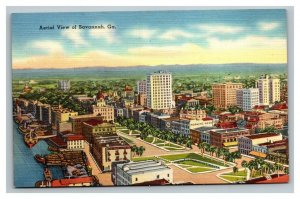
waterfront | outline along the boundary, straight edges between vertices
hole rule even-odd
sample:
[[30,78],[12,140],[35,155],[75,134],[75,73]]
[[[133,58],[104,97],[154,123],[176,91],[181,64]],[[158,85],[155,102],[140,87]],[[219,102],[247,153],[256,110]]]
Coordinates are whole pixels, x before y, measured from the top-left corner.
[[[38,180],[44,180],[43,170],[44,166],[36,162],[34,158],[35,154],[45,155],[51,153],[47,149],[49,144],[44,140],[40,140],[31,150],[26,146],[23,140],[23,134],[19,133],[17,124],[14,123],[13,127],[14,139],[13,156],[14,154],[14,183],[15,187],[33,187]],[[54,179],[63,178],[63,175],[60,167],[50,167]]]

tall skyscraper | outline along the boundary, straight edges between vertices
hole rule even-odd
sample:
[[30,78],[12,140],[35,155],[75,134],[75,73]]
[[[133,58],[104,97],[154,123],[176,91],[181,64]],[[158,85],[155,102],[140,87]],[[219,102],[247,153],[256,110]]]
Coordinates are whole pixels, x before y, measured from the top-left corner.
[[260,104],[264,105],[268,105],[280,100],[280,80],[275,78],[271,78],[267,75],[263,75],[257,80],[256,85],[256,86],[259,90],[259,100]]
[[251,111],[254,106],[259,105],[259,89],[255,88],[249,88],[247,89],[238,89],[237,92],[237,106],[243,109],[243,111]]
[[240,89],[244,86],[240,83],[234,83],[228,82],[230,83],[218,83],[212,84],[212,89],[213,105],[217,108],[228,108],[229,106],[233,106],[237,104],[236,95],[236,90]]
[[159,71],[147,75],[146,86],[147,84],[147,107],[153,109],[166,109],[171,108],[172,104],[172,74],[168,72],[164,71]]

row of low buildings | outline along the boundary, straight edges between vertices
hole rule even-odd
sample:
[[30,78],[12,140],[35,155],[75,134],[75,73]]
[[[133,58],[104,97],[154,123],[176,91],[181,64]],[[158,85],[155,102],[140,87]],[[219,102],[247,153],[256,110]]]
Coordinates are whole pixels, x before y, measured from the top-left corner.
[[288,139],[283,137],[281,134],[273,133],[264,133],[262,134],[257,134],[253,135],[245,136],[238,138],[238,149],[241,154],[249,155],[257,157],[265,158],[271,160],[275,162],[279,162],[284,164],[288,164],[289,160],[288,143]]

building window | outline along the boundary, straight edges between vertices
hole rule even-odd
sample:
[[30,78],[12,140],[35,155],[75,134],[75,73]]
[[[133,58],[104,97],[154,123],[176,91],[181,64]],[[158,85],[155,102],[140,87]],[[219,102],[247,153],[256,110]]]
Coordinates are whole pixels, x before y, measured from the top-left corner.
[[159,177],[161,176],[157,175],[157,179],[159,179]]
[[138,181],[138,178],[135,178],[135,181]]

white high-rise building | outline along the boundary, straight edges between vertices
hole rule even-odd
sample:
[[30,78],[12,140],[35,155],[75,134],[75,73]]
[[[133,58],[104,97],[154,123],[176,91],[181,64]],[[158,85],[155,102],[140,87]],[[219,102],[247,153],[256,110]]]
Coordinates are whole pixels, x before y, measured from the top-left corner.
[[260,104],[264,105],[268,105],[280,100],[280,81],[279,79],[271,78],[267,75],[262,75],[257,81],[256,83],[259,90],[259,100]]
[[237,92],[237,106],[243,109],[243,111],[251,111],[254,106],[259,105],[259,89],[257,88],[250,88],[246,89],[239,89],[235,92]]
[[140,80],[142,81],[137,81],[137,90],[138,94],[146,94],[147,90],[146,84],[146,80]]
[[58,83],[58,88],[61,90],[66,91],[70,90],[71,86],[70,84],[70,80],[59,80]]
[[147,84],[147,107],[153,109],[167,109],[172,107],[172,74],[168,72],[162,71],[157,71],[159,72],[152,73],[147,75],[147,80],[146,86]]

